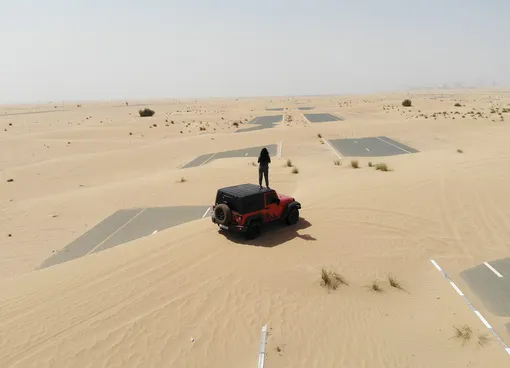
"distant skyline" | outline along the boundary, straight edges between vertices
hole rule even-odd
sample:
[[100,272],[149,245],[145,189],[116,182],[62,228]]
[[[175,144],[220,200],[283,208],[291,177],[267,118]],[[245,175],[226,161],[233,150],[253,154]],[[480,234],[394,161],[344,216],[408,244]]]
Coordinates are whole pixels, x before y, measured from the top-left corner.
[[15,103],[72,100],[112,100],[162,98],[182,98],[353,94],[405,90],[419,86],[430,87],[459,83],[471,86],[510,86],[510,51],[508,47],[510,0],[435,0],[411,2],[400,0],[372,0],[358,1],[324,0],[235,1],[231,0],[205,1],[147,0],[143,2],[111,0],[66,1],[62,0],[17,0],[3,3],[0,15],[0,103]]

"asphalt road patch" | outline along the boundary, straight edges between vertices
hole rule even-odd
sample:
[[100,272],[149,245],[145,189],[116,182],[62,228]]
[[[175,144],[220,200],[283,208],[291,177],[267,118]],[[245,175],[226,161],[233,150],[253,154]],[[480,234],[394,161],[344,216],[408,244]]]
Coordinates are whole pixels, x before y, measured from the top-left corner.
[[117,211],[102,221],[46,260],[41,264],[40,268],[45,268],[108,249],[133,240],[138,239],[175,226],[204,217],[207,213],[210,206],[179,206],[177,207],[167,207],[145,208],[125,209]]
[[304,116],[309,122],[314,123],[319,123],[337,121],[343,121],[344,119],[340,117],[338,117],[328,113],[316,113],[310,114],[303,114]]
[[187,168],[201,166],[213,160],[227,158],[235,158],[248,157],[255,158],[259,156],[261,150],[265,147],[268,151],[271,157],[277,156],[278,148],[276,144],[270,144],[270,145],[251,147],[246,148],[227,151],[222,152],[210,153],[199,156],[183,166],[181,168]]
[[419,151],[392,139],[384,136],[377,137],[357,138],[327,140],[331,145],[342,157],[377,157],[390,156],[404,154],[418,153]]

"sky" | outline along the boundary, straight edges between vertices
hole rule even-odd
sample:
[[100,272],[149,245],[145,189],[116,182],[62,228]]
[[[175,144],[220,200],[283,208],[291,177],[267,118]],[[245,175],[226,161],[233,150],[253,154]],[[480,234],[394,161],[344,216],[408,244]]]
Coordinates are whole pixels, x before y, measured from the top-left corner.
[[271,96],[374,93],[401,90],[413,87],[433,87],[447,83],[486,84],[510,85],[510,0],[351,0],[236,0],[143,0],[72,0],[0,0],[0,103],[161,98]]

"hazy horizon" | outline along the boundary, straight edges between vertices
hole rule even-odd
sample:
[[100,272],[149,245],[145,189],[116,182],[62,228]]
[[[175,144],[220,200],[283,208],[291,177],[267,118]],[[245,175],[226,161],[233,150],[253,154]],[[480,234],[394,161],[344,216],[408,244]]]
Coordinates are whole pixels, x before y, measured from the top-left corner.
[[83,3],[49,0],[43,3],[32,0],[20,0],[3,4],[0,16],[0,31],[2,42],[0,103],[14,103],[68,100],[113,100],[122,99],[324,95],[402,90],[417,86],[430,87],[461,82],[470,85],[510,85],[510,52],[506,46],[510,25],[505,19],[510,13],[510,2],[498,0],[480,1],[466,0],[416,2],[389,0],[384,2],[372,0],[342,4],[339,0],[324,0],[313,2],[281,0],[273,3],[266,0],[255,2],[215,1],[174,1],[148,0],[144,3],[91,0]]

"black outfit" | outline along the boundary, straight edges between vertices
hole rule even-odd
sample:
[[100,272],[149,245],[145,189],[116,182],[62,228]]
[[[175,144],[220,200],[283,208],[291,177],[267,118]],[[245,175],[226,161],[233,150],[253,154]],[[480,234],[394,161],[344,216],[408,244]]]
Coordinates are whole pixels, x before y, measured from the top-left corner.
[[268,176],[269,164],[271,160],[269,156],[265,157],[259,156],[258,160],[259,166],[259,186],[263,187],[262,186],[262,176],[264,176],[266,187],[270,188],[269,187],[269,181]]

